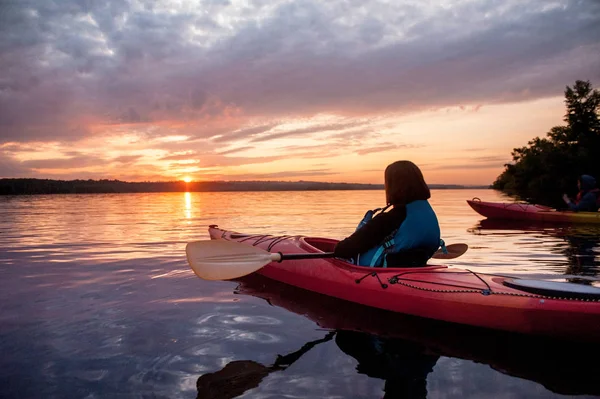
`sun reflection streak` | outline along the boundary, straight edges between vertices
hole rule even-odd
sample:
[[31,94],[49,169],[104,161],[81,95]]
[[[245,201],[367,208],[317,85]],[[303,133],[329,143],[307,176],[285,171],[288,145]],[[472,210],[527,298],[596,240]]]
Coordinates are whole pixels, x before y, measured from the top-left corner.
[[[191,219],[192,215],[191,211],[192,211],[191,193],[190,192],[186,192],[184,193],[185,207],[185,215],[186,219]],[[191,223],[189,220],[188,223]]]

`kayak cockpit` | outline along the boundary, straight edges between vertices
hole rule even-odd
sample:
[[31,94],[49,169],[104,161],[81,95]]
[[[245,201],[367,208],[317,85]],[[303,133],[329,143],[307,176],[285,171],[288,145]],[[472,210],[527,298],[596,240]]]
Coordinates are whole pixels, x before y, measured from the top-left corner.
[[303,244],[307,245],[309,250],[311,249],[315,249],[321,252],[333,252],[336,244],[340,241],[337,240],[317,237],[304,237],[299,241]]

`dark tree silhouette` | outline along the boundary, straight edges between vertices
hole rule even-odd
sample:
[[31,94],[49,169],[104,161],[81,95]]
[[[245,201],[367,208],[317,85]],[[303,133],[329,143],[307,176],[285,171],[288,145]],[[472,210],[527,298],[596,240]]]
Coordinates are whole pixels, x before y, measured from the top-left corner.
[[553,127],[547,134],[546,138],[536,138],[528,142],[527,146],[513,149],[512,155],[514,163],[505,165],[505,169],[494,183],[492,187],[531,202],[557,207],[565,206],[560,197],[565,193],[574,195],[577,189],[576,180],[582,174],[590,174],[597,178],[600,178],[600,123],[598,114],[600,109],[600,92],[593,89],[590,82],[577,80],[573,87],[566,86],[565,95],[566,113],[564,119],[567,125]]
[[[203,181],[186,183],[182,181],[158,182],[127,182],[116,180],[69,180],[71,181],[27,178],[6,178],[0,180],[0,195],[69,194],[98,193],[130,193],[153,192],[205,192],[210,191],[214,192],[233,191],[304,191],[327,190],[384,190],[384,184],[339,183],[300,181]],[[460,189],[469,187],[457,185],[433,185],[428,186],[433,189]]]

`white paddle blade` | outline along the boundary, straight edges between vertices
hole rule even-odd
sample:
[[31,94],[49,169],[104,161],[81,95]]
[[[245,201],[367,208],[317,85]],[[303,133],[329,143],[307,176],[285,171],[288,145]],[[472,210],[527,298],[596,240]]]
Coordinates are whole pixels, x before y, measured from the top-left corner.
[[456,243],[458,244],[453,244],[446,246],[447,251],[446,255],[440,248],[432,257],[436,259],[453,259],[458,257],[464,254],[468,249],[468,245],[463,243]]
[[195,274],[199,277],[206,280],[227,280],[243,276],[251,273],[263,267],[273,261],[280,260],[280,253],[271,253],[260,248],[236,242],[229,241],[221,239],[190,242],[187,244],[186,249],[187,260]]

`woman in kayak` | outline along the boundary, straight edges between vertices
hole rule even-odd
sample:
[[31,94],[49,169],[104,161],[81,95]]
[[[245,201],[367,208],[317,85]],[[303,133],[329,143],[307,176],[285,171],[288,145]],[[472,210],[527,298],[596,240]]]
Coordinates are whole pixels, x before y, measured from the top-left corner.
[[600,206],[600,191],[596,186],[596,182],[595,178],[589,175],[582,175],[578,180],[577,184],[578,184],[579,193],[577,194],[576,201],[572,202],[566,194],[563,194],[563,199],[571,211],[596,212]]
[[[375,267],[400,266],[424,266],[440,246],[440,230],[437,218],[429,203],[430,191],[419,168],[411,161],[397,161],[387,167],[384,174],[386,199],[387,204],[385,208],[368,211],[354,233],[337,244],[334,250],[335,256],[352,260],[353,264]],[[391,211],[384,212],[391,206]],[[382,212],[373,217],[378,211]]]

